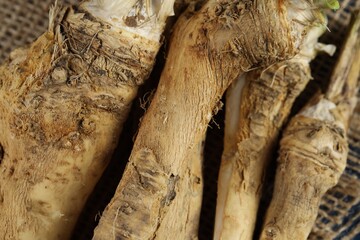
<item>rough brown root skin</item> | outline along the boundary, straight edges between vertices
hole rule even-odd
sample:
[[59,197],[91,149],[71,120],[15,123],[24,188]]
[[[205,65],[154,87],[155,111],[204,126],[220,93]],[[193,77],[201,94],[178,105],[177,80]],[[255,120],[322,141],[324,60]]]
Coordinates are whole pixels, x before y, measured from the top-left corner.
[[307,239],[317,215],[320,199],[327,190],[335,185],[344,169],[346,164],[347,150],[347,143],[345,129],[335,123],[323,121],[314,118],[297,115],[291,122],[287,128],[281,141],[279,164],[277,172],[273,199],[267,213],[264,227],[262,232],[261,239],[267,240],[274,239],[288,239],[292,238],[301,239]]
[[225,90],[231,82],[244,72],[256,67],[269,65],[292,56],[298,51],[296,43],[304,32],[301,24],[289,21],[285,7],[278,5],[279,1],[209,1],[199,10],[185,13],[179,21],[174,31],[166,64],[162,74],[158,88],[150,107],[144,117],[125,172],[114,196],[104,212],[94,235],[95,240],[112,239],[164,239],[159,233],[159,229],[174,229],[178,223],[166,219],[176,218],[177,205],[173,204],[177,199],[169,199],[171,191],[168,186],[172,184],[176,176],[180,177],[177,182],[180,186],[186,168],[188,152],[200,141],[212,116],[212,112]]
[[[338,181],[346,165],[348,147],[346,133],[349,119],[356,102],[355,98],[360,72],[360,43],[359,39],[360,29],[360,15],[358,11],[352,23],[350,32],[339,60],[334,70],[329,88],[325,96],[317,96],[313,101],[291,120],[280,143],[280,155],[278,160],[279,164],[276,175],[274,195],[266,215],[265,222],[260,239],[266,240],[307,239],[317,215],[320,200],[327,190],[334,186]],[[341,87],[340,91],[334,86]],[[344,61],[348,61],[345,68]]]
[[282,125],[289,114],[292,104],[311,78],[309,66],[289,61],[274,66],[263,72],[259,71],[247,76],[245,85],[241,95],[241,99],[237,99],[239,104],[238,109],[227,110],[226,123],[230,123],[234,111],[240,111],[236,129],[236,136],[232,139],[224,139],[230,141],[224,151],[219,175],[217,224],[215,234],[215,239],[251,239],[255,225],[258,205],[260,200],[265,172],[273,152],[273,148]]
[[[178,177],[174,193],[174,198],[171,203],[174,209],[172,213],[165,216],[163,221],[169,224],[162,224],[157,231],[157,235],[164,239],[170,239],[174,238],[174,233],[176,233],[176,238],[181,239],[198,240],[198,230],[200,219],[203,191],[202,163],[203,161],[203,151],[204,141],[199,142],[192,150],[188,152],[188,156],[186,158],[186,164],[185,169],[178,171],[183,174]],[[170,225],[172,228],[168,229]]]
[[1,214],[0,225],[0,239],[29,239],[33,240],[68,239],[79,214],[87,198],[106,166],[117,143],[119,134],[132,102],[137,92],[138,87],[150,73],[160,44],[125,31],[114,31],[109,24],[98,20],[82,10],[75,11],[71,8],[62,9],[62,14],[58,23],[53,19],[50,29],[28,48],[14,51],[7,62],[0,69],[0,143],[2,151],[0,165],[0,210]]
[[260,200],[267,167],[274,150],[274,146],[281,128],[289,115],[293,103],[297,97],[303,90],[311,78],[309,62],[316,56],[318,44],[317,40],[324,31],[324,27],[314,27],[310,31],[299,54],[291,60],[276,64],[267,69],[254,71],[246,75],[245,79],[241,79],[227,92],[227,105],[225,123],[224,149],[219,174],[218,195],[215,226],[214,239],[252,239],[257,213],[258,205]]

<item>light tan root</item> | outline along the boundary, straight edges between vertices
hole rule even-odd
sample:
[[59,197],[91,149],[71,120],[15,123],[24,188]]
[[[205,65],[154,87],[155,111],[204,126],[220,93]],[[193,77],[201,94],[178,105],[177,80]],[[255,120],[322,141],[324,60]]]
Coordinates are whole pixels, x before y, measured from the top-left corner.
[[[122,179],[113,198],[105,210],[94,235],[95,240],[112,239],[169,239],[169,233],[179,239],[184,239],[178,227],[184,223],[176,221],[180,207],[187,207],[176,204],[178,196],[186,195],[189,189],[182,189],[185,171],[188,165],[188,156],[204,135],[214,109],[228,86],[245,71],[255,68],[268,66],[278,61],[288,59],[296,54],[308,27],[293,21],[293,17],[288,11],[293,6],[287,5],[279,5],[277,0],[245,1],[220,1],[210,0],[200,9],[195,8],[185,13],[177,22],[171,41],[166,64],[161,76],[160,82],[152,102],[143,119],[127,166]],[[305,13],[320,13],[320,11],[305,7]],[[312,18],[308,24],[314,23],[318,19]],[[115,234],[114,233],[114,219],[116,215]],[[255,47],[254,42],[258,42]]]
[[280,146],[279,164],[277,170],[273,198],[266,215],[264,226],[262,230],[261,239],[267,240],[274,239],[307,239],[317,215],[320,200],[327,190],[334,186],[338,181],[346,165],[348,146],[346,134],[348,126],[348,122],[356,102],[356,96],[358,80],[360,73],[360,15],[358,11],[352,22],[351,29],[337,64],[331,78],[330,87],[325,95],[319,95],[304,108],[299,114],[292,118],[283,135]]
[[281,128],[290,113],[292,105],[296,98],[303,90],[311,78],[309,62],[317,55],[317,40],[324,31],[325,27],[314,27],[309,33],[303,45],[300,53],[291,60],[276,64],[264,70],[258,70],[247,74],[243,79],[239,79],[235,86],[228,91],[225,124],[224,150],[219,175],[217,208],[214,239],[251,239],[254,231],[258,207],[264,182],[267,166],[273,154],[274,146]]
[[[62,8],[56,7],[52,9],[49,30],[40,37],[27,49],[15,50],[0,68],[0,144],[1,148],[0,173],[0,239],[44,239],[68,239],[80,212],[86,200],[106,166],[117,143],[119,135],[133,100],[137,93],[138,86],[144,82],[151,70],[160,45],[159,41],[136,33],[136,29],[129,26],[125,29],[116,28],[112,23],[95,17],[96,11],[86,11],[83,5],[78,8]],[[165,20],[159,23],[163,27]],[[118,5],[122,1],[115,1]]]

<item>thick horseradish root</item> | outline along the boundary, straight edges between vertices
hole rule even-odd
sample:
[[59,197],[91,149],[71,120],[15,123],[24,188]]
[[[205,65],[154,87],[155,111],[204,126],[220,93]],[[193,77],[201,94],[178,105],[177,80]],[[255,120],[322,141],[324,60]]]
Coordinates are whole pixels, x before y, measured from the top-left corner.
[[172,1],[155,5],[156,1],[94,1],[84,1],[79,7],[56,8],[51,9],[49,29],[27,49],[19,49],[11,53],[9,60],[0,67],[0,198],[0,239],[26,239],[35,240],[68,239],[79,214],[87,198],[106,166],[117,143],[120,132],[138,88],[149,75],[160,46],[160,38],[167,16],[172,15]]
[[260,200],[267,167],[274,150],[280,129],[289,115],[294,101],[303,90],[311,78],[310,63],[320,49],[334,52],[333,46],[325,46],[316,42],[325,30],[325,26],[315,26],[309,32],[299,54],[290,60],[276,64],[265,70],[256,70],[237,80],[227,92],[225,126],[224,149],[219,173],[218,188],[218,193],[214,239],[252,239],[256,221],[258,206]]
[[298,114],[292,119],[285,131],[280,144],[280,155],[278,160],[279,164],[277,170],[273,198],[266,215],[265,222],[262,230],[261,239],[267,240],[274,239],[307,239],[317,215],[320,200],[327,190],[336,184],[345,168],[348,149],[346,133],[349,119],[356,102],[356,94],[358,90],[358,80],[360,73],[360,15],[358,11],[354,16],[350,31],[339,59],[332,75],[329,88],[325,95],[318,95]]
[[[180,204],[178,198],[185,195],[190,191],[183,182],[187,173],[189,157],[203,137],[214,110],[224,92],[231,83],[245,72],[258,67],[265,67],[279,61],[288,59],[296,54],[311,24],[323,24],[324,18],[320,9],[313,6],[310,1],[277,1],[273,0],[249,1],[220,1],[210,0],[199,9],[196,7],[191,11],[186,12],[178,21],[174,30],[167,59],[156,94],[142,121],[126,170],[114,196],[102,215],[99,225],[95,230],[94,239],[173,239],[185,239],[184,222],[178,218],[178,212],[189,207]],[[195,175],[192,181],[196,182],[199,177]]]

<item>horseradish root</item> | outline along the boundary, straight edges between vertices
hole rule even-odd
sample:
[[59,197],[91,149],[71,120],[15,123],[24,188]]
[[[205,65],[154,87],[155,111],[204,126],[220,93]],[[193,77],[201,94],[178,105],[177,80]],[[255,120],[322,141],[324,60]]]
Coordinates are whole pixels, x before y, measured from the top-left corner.
[[0,239],[22,239],[37,240],[68,239],[79,214],[88,196],[105,168],[118,140],[122,125],[127,116],[132,101],[136,95],[138,87],[148,77],[160,46],[159,39],[165,24],[166,17],[172,13],[172,0],[155,6],[152,0],[148,5],[140,1],[99,1],[86,1],[77,8],[63,8],[55,7],[51,10],[49,29],[27,49],[18,49],[11,54],[9,60],[0,67],[0,143],[1,147],[0,172]]
[[225,126],[224,149],[219,173],[217,209],[216,215],[214,239],[251,239],[254,231],[258,206],[261,196],[263,183],[267,167],[272,156],[279,132],[290,112],[292,105],[296,98],[303,90],[311,78],[310,61],[315,57],[318,50],[328,49],[333,52],[333,47],[329,46],[325,47],[317,42],[318,38],[327,29],[323,26],[315,26],[310,31],[304,42],[301,52],[291,60],[276,64],[265,70],[259,70],[248,73],[245,77],[237,80],[227,92]]
[[183,183],[187,168],[190,154],[204,136],[208,124],[221,97],[232,81],[253,68],[269,66],[274,63],[295,56],[310,25],[315,24],[323,24],[324,19],[321,10],[312,5],[312,1],[279,1],[275,0],[245,1],[222,1],[209,0],[199,10],[196,6],[192,11],[186,12],[178,21],[174,30],[165,67],[160,78],[160,82],[152,102],[143,119],[125,172],[113,198],[103,213],[99,224],[94,233],[95,240],[121,239],[184,239],[183,223],[177,220],[177,213],[187,207],[176,203],[178,197],[190,191]]
[[353,20],[351,29],[331,78],[330,86],[325,95],[319,95],[312,101],[297,115],[291,121],[287,127],[281,140],[279,162],[276,175],[275,187],[271,204],[267,212],[261,238],[265,240],[275,239],[279,240],[284,239],[307,239],[317,215],[320,199],[328,189],[334,186],[345,168],[348,149],[346,134],[349,119],[356,102],[357,85],[360,72],[360,15],[358,11]]
[[[176,238],[183,239],[198,239],[198,234],[202,201],[203,189],[202,162],[203,164],[203,149],[205,140],[198,143],[194,148],[189,151],[186,157],[186,166],[180,182],[179,176],[175,181],[176,187],[173,192],[174,195],[169,198],[173,207],[173,213],[165,215],[164,220],[169,225],[177,226],[173,229],[160,229],[159,234],[159,239],[164,239],[160,236],[171,236],[171,231],[176,232]],[[181,188],[181,191],[176,190]]]

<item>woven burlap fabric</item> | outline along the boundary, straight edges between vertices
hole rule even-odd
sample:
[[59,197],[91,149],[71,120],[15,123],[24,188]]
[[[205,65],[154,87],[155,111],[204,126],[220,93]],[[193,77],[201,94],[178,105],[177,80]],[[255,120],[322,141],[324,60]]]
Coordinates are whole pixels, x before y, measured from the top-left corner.
[[[55,1],[53,0],[0,0],[0,61],[7,57],[10,51],[16,48],[21,47],[31,42],[44,32],[48,25],[48,13],[50,5]],[[62,0],[63,3],[73,3],[78,2],[77,0]]]
[[[347,168],[338,185],[329,191],[322,200],[319,214],[309,239],[360,239],[359,231],[360,227],[360,104],[352,119],[349,135],[350,149]],[[48,22],[48,13],[49,7],[53,0],[0,0],[0,62],[4,60],[12,50],[30,43],[46,30]],[[138,126],[138,120],[143,111],[138,109],[140,104],[136,101],[120,140],[119,146],[109,166],[88,202],[74,232],[73,239],[90,239],[101,213],[114,192],[131,150],[132,139]],[[223,125],[224,112],[222,110],[214,119],[214,123],[210,124],[206,143],[204,173],[205,188],[199,235],[199,239],[211,239],[215,212],[217,176],[222,149]],[[341,0],[342,9],[336,12],[329,11],[329,28],[332,32],[328,32],[320,39],[325,43],[332,43],[338,47],[342,45],[350,18],[350,12],[355,8],[360,6],[360,0]],[[332,58],[320,55],[312,65],[314,80],[320,84],[325,83],[329,77],[337,55]],[[64,0],[59,3],[74,3],[78,0]],[[145,87],[140,93],[148,91]]]

